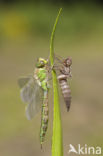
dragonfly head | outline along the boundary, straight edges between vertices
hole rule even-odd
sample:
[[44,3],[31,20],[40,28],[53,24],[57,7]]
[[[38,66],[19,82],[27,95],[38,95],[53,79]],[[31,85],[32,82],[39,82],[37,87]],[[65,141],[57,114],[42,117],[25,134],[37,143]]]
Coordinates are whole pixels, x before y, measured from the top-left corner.
[[65,65],[63,66],[70,67],[72,63],[72,59],[73,58],[69,57],[65,59],[63,63]]
[[43,58],[40,58],[37,60],[36,67],[39,68],[45,67],[45,65],[49,62]]

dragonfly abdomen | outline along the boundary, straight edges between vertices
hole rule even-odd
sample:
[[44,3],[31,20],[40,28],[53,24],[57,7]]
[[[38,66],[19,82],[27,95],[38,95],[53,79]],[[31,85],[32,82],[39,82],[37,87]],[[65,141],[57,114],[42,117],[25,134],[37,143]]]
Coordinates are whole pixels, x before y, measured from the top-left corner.
[[61,89],[64,99],[67,109],[67,111],[69,111],[71,102],[71,91],[69,86],[67,82],[67,76],[63,74],[62,74],[58,76],[58,78]]
[[48,112],[49,114],[48,107],[48,92],[46,92],[48,91],[44,92],[44,96],[42,108],[41,121],[40,135],[40,139],[41,147],[42,149],[42,144],[44,141],[45,136],[48,126]]

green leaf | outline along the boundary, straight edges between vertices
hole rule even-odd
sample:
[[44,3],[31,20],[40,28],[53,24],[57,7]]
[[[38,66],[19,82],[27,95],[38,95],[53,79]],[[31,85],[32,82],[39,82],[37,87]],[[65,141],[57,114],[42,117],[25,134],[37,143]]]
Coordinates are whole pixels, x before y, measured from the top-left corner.
[[[53,129],[52,144],[52,156],[63,156],[63,145],[62,132],[61,119],[60,108],[59,101],[58,86],[57,78],[55,70],[53,68],[52,72],[53,82],[53,87],[54,103],[54,107],[53,122]],[[55,32],[59,17],[62,10],[62,8],[60,8],[60,9],[55,22],[54,25],[53,30],[51,35],[50,50],[50,56],[51,66],[53,66],[54,62],[54,40]]]

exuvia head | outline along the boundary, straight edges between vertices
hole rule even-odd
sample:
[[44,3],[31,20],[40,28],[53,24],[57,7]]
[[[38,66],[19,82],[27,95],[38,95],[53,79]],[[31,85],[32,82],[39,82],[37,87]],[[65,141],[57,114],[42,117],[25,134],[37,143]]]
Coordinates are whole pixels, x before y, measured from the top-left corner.
[[65,59],[63,63],[66,67],[67,67],[71,66],[72,62],[72,58],[70,57],[69,57]]
[[49,62],[43,58],[40,58],[37,60],[36,67],[39,68],[45,67],[45,65]]

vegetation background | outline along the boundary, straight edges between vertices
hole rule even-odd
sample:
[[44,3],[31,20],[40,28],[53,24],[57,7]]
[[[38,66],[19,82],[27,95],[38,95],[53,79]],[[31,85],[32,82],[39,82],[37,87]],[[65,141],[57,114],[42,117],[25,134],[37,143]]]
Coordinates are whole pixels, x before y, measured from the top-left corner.
[[91,0],[89,1],[78,2],[69,0],[68,2],[66,1],[31,1],[27,2],[21,1],[1,1],[0,3],[0,74],[0,145],[0,156],[28,156],[39,155],[46,156],[51,155],[52,122],[53,104],[51,98],[51,91],[50,94],[50,101],[49,105],[50,111],[50,119],[49,126],[44,145],[43,146],[43,150],[40,149],[39,135],[40,121],[40,112],[31,122],[26,119],[24,110],[25,106],[22,102],[20,98],[19,88],[17,82],[18,76],[27,75],[33,72],[35,66],[36,58],[41,57],[49,58],[49,51],[50,37],[53,25],[59,8],[62,7],[63,9],[56,32],[55,41],[55,52],[59,55],[63,57],[71,56],[73,61],[72,70],[72,80],[69,81],[72,92],[72,101],[70,113],[66,113],[66,109],[60,92],[61,109],[63,132],[64,152],[64,156],[68,156],[69,145],[70,143],[77,148],[77,144],[92,146],[99,146],[103,147],[103,10],[102,1]]

